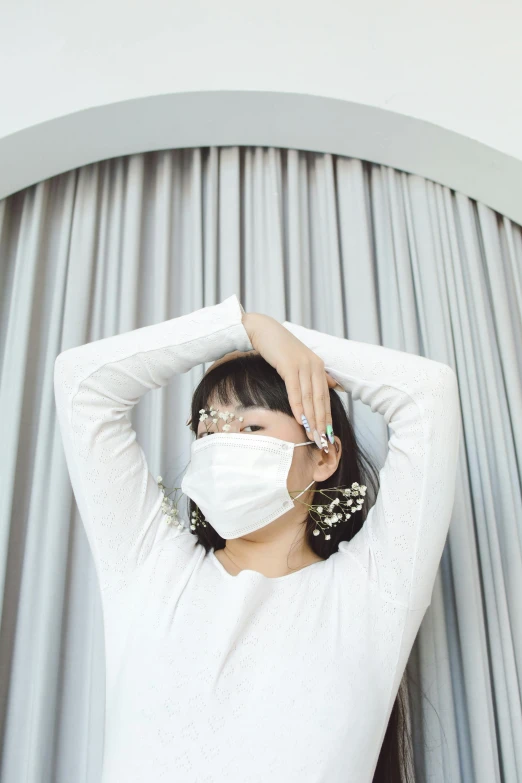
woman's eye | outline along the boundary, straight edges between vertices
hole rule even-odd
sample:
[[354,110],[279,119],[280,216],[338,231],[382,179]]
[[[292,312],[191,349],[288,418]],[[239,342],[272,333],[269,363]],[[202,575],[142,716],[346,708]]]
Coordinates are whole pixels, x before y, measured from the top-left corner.
[[[252,430],[259,430],[263,428],[262,426],[258,425],[246,425],[248,426],[244,427],[242,431]],[[203,437],[214,434],[214,431],[207,431],[200,433],[197,437],[197,439],[201,439]]]

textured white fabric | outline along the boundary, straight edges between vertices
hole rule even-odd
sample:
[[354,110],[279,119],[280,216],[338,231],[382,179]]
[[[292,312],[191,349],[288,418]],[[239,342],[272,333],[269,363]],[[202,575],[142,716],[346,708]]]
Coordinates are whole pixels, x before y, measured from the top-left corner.
[[380,492],[360,532],[327,560],[275,579],[247,569],[230,576],[212,552],[207,556],[190,531],[168,527],[161,509],[162,493],[150,473],[127,413],[148,390],[167,384],[171,376],[231,351],[252,349],[241,319],[241,307],[235,294],[220,303],[171,320],[67,350],[58,356],[55,366],[55,392],[58,416],[72,485],[93,554],[102,594],[106,651],[106,704],[105,753],[102,783],[267,783],[365,783],[371,781],[390,713],[411,648],[430,599],[451,516],[461,424],[456,375],[447,364],[375,345],[338,338],[287,322],[283,325],[325,360],[325,369],[352,395],[383,415],[392,430],[386,462],[380,473]]

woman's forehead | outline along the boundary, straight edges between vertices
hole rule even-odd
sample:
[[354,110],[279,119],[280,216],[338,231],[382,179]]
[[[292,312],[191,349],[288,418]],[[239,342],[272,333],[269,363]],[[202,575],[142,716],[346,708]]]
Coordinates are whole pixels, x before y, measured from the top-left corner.
[[267,410],[263,406],[254,404],[250,405],[244,405],[237,401],[232,401],[230,404],[226,405],[217,402],[214,404],[212,400],[207,406],[208,409],[212,408],[213,410],[222,411],[227,411],[238,414],[242,414],[252,410]]

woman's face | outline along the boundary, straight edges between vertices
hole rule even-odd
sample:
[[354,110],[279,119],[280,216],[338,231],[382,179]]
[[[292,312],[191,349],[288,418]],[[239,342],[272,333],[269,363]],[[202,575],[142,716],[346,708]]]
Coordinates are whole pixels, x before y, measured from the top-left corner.
[[[230,422],[230,432],[269,436],[296,443],[303,443],[308,441],[305,429],[293,416],[261,407],[242,408],[238,400],[233,400],[226,406],[214,399],[209,399],[207,407],[223,412],[232,412],[235,416]],[[318,448],[312,443],[309,448],[302,447],[294,450],[291,466],[287,479],[287,488],[293,497],[306,488],[312,481],[321,482],[326,480],[337,468],[342,452],[340,440],[335,436],[336,446],[330,445],[328,454]],[[309,512],[300,500],[310,504],[314,502],[313,485],[296,502],[293,508],[263,528],[249,535],[249,539],[262,539],[268,530],[287,524],[289,520],[304,520]],[[218,417],[218,421],[215,425],[210,418],[198,423],[196,438],[212,437],[212,433],[223,431],[224,420]],[[234,351],[225,355],[211,365],[206,374],[218,365],[238,356],[258,351],[239,352]],[[243,421],[239,421],[239,416],[243,417]]]
[[[303,443],[308,441],[304,427],[298,424],[295,418],[286,414],[261,407],[243,408],[237,400],[227,406],[211,400],[207,408],[211,407],[217,411],[234,413],[235,417],[229,421],[230,427],[229,432],[268,436],[296,443]],[[304,489],[313,481],[322,481],[325,468],[325,459],[329,457],[314,446],[313,451],[303,447],[294,450],[291,466],[287,479],[287,487],[293,497]],[[309,491],[303,494],[296,503],[294,507],[270,524],[284,524],[290,516],[305,519],[308,509],[298,501],[313,502],[313,484]],[[210,417],[198,423],[197,439],[212,437],[212,433],[222,432],[225,421],[219,417],[216,425]],[[335,448],[330,447],[329,452],[331,459],[335,453]],[[335,456],[335,466],[339,459]],[[241,415],[244,421],[238,421]]]

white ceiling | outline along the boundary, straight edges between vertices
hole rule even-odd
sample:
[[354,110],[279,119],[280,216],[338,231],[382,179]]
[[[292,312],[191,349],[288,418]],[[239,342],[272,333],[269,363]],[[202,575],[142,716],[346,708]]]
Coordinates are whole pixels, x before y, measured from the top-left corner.
[[308,149],[365,158],[430,178],[475,198],[522,224],[522,105],[520,100],[522,4],[513,0],[500,2],[377,0],[324,0],[320,3],[286,0],[202,2],[95,0],[80,7],[62,0],[19,0],[0,6],[0,198],[53,175],[104,158],[154,149],[216,145],[259,145]]

